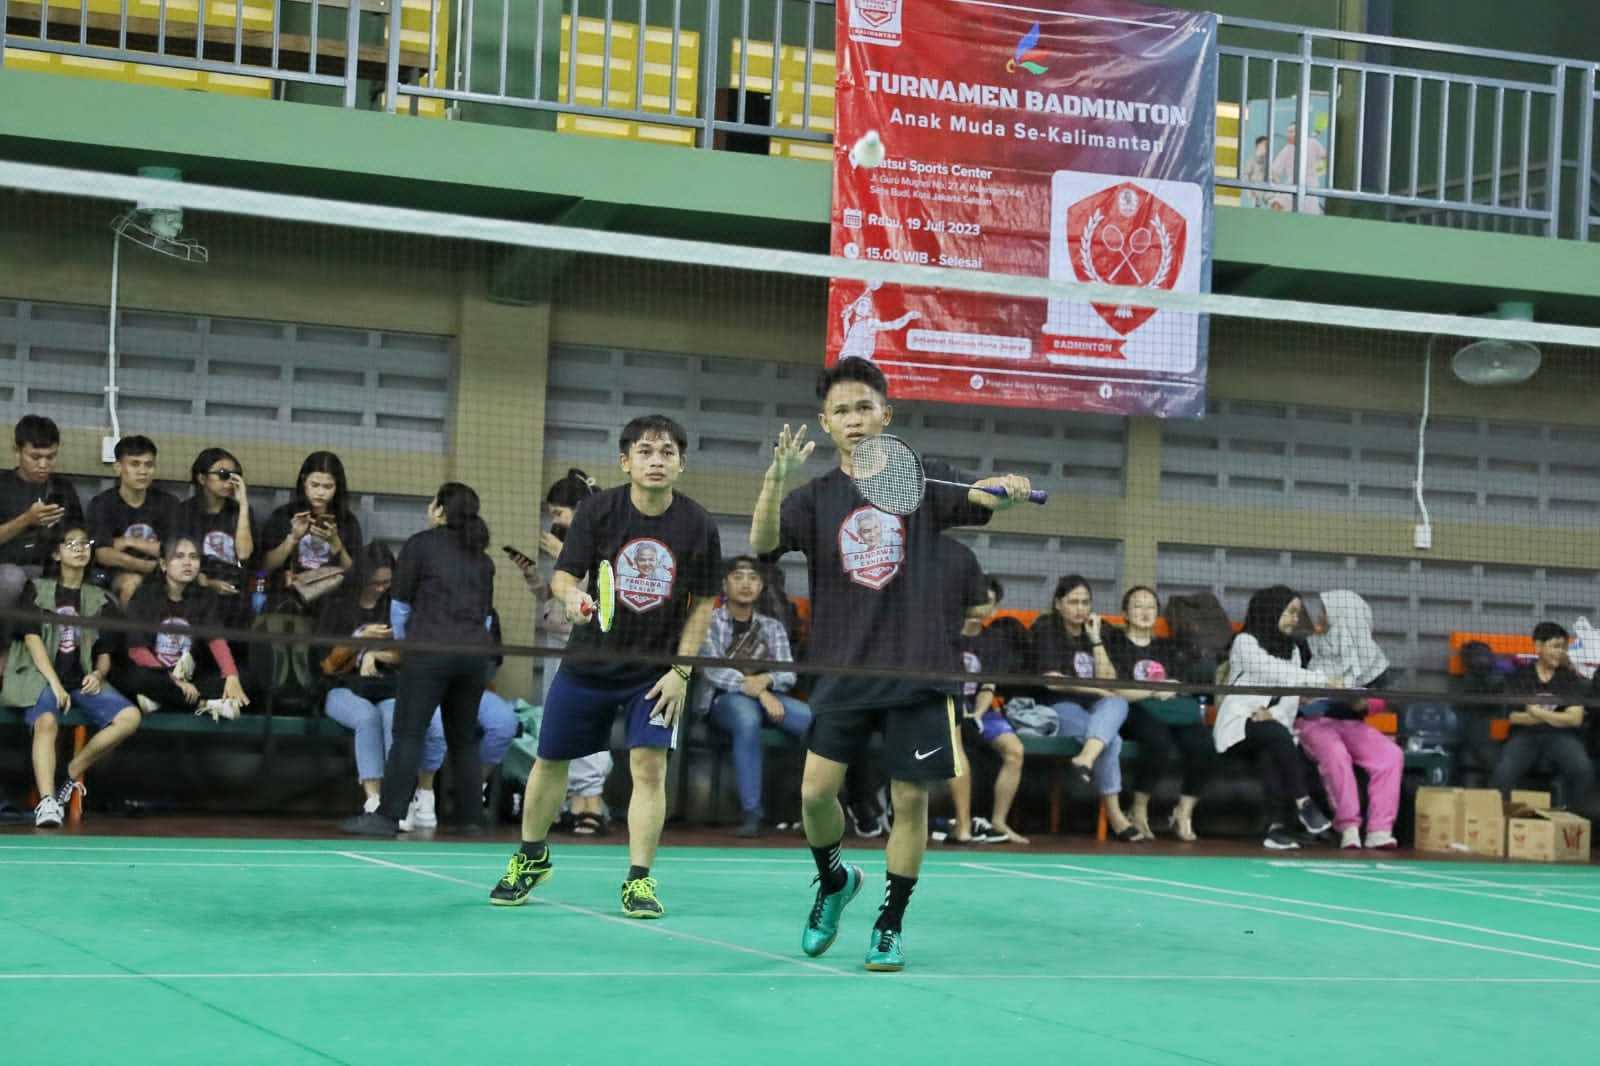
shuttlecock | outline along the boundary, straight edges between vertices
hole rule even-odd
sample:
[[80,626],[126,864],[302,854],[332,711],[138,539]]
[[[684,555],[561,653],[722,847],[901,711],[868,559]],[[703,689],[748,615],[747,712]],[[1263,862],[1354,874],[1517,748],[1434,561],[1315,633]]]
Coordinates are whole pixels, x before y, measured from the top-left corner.
[[850,152],[850,160],[853,166],[872,168],[879,166],[885,158],[885,148],[877,131],[871,129],[856,141]]

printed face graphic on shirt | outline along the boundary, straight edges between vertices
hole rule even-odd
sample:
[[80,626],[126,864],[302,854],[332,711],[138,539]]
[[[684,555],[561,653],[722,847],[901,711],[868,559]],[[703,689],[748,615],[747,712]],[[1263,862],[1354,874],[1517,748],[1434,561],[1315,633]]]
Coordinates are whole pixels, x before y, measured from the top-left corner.
[[867,506],[854,511],[842,522],[838,536],[838,548],[843,569],[852,582],[874,590],[881,590],[898,574],[905,559],[905,529],[901,518]]
[[[970,651],[963,651],[962,656],[964,669],[969,673],[978,673],[982,667],[978,656]],[[978,685],[976,681],[963,684],[963,692],[969,698],[975,696],[978,690]]]
[[1133,671],[1134,679],[1140,681],[1164,681],[1168,679],[1162,662],[1147,659],[1136,662]]
[[[168,668],[175,667],[184,654],[190,651],[193,639],[187,634],[174,632],[158,632],[156,636],[154,650],[158,659]],[[187,619],[175,618],[162,619],[162,625],[173,625],[188,626]]]
[[1095,665],[1092,653],[1085,651],[1079,651],[1074,656],[1073,663],[1075,675],[1080,678],[1093,678],[1095,674]]
[[671,599],[676,575],[676,562],[669,548],[660,540],[641,538],[630,542],[620,551],[614,565],[615,569],[617,594],[623,605],[639,614],[658,608]]
[[332,558],[331,544],[317,536],[308,535],[299,542],[297,559],[302,570],[313,570],[329,564]]
[[126,528],[123,534],[124,538],[147,540],[154,540],[158,539],[156,531],[150,525],[143,523],[135,523]]
[[203,556],[217,559],[230,564],[237,564],[238,560],[236,552],[234,536],[222,531],[213,531],[206,534],[202,548]]
[[[77,651],[79,646],[79,627],[64,624],[60,629],[59,652],[69,654]],[[70,605],[62,605],[57,607],[55,613],[65,616],[70,615],[75,617],[78,613],[76,608]]]

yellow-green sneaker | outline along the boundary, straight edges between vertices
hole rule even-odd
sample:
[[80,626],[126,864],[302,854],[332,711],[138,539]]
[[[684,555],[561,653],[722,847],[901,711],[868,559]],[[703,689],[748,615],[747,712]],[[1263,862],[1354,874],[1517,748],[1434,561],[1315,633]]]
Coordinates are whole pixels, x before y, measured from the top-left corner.
[[532,859],[520,850],[514,852],[507,864],[506,872],[491,892],[490,901],[493,906],[518,906],[524,904],[532,890],[538,885],[552,876],[553,869],[549,851],[547,848],[540,859]]
[[656,919],[664,916],[664,908],[656,895],[657,883],[655,879],[647,876],[623,882],[621,893],[621,905],[622,913],[629,918],[644,919]]

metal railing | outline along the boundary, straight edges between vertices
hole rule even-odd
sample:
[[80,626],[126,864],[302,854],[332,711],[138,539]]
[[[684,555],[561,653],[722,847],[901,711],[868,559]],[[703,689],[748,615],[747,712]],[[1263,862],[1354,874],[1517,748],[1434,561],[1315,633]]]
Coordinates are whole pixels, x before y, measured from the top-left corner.
[[[429,100],[438,114],[471,119],[475,108],[508,108],[551,115],[557,129],[726,150],[826,156],[833,129],[834,0],[210,0],[157,0],[0,0],[0,63],[7,48],[339,87],[343,104],[414,113]],[[1221,23],[1217,185],[1249,205],[1305,212],[1332,211],[1415,223],[1587,239],[1600,225],[1594,199],[1595,125],[1600,113],[1597,65],[1568,59],[1223,17]]]

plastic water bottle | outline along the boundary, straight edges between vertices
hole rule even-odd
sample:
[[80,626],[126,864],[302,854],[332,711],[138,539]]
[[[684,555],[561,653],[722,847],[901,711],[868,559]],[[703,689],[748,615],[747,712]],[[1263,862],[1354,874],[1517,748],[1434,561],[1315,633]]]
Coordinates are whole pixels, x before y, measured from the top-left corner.
[[267,580],[265,574],[258,574],[255,580],[251,603],[253,614],[259,616],[264,612],[267,601]]

